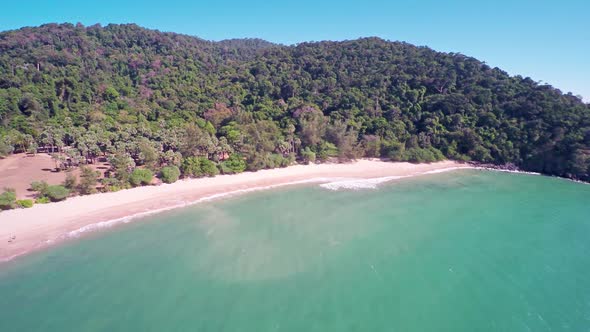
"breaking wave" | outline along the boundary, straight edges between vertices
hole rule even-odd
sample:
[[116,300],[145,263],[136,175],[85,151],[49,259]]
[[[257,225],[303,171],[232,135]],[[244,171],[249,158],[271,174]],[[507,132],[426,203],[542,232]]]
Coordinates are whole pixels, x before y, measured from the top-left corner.
[[246,193],[271,189],[285,186],[310,183],[319,183],[322,188],[335,191],[340,190],[353,190],[376,189],[381,184],[395,180],[423,175],[442,173],[462,169],[482,169],[513,173],[518,173],[540,175],[539,173],[494,169],[479,167],[450,167],[448,168],[438,169],[410,175],[402,176],[391,176],[365,179],[361,178],[339,178],[321,177],[304,180],[288,182],[279,184],[242,189],[206,196],[193,201],[182,201],[176,204],[162,208],[145,211],[122,217],[90,224],[69,232],[56,239],[48,240],[47,243],[53,243],[66,238],[78,237],[85,233],[111,227],[118,224],[131,222],[137,219],[151,215],[175,209],[215,200]]
[[451,167],[447,168],[439,169],[402,176],[391,176],[376,178],[370,178],[366,179],[360,178],[346,178],[326,183],[320,184],[322,188],[335,191],[340,190],[354,190],[377,189],[380,184],[404,178],[414,177],[424,175],[442,173],[462,169],[469,169],[472,167]]
[[472,167],[472,169],[483,170],[500,172],[507,173],[523,174],[534,175],[543,175],[540,173],[536,172],[532,172],[517,170],[502,169],[498,168],[486,167],[479,167],[475,166],[477,167]]
[[214,194],[197,199],[193,201],[182,201],[176,204],[162,208],[145,211],[122,217],[89,224],[75,230],[69,232],[57,238],[46,241],[47,244],[55,243],[66,238],[73,238],[78,237],[85,233],[111,227],[118,224],[122,224],[131,222],[143,217],[171,210],[194,205],[201,203],[215,200],[246,193],[271,189],[285,186],[312,183],[318,183],[332,180],[329,178],[313,178],[305,180],[295,181],[272,185],[255,187]]
[[353,178],[339,179],[339,180],[322,184],[320,184],[320,187],[330,190],[338,190],[345,189],[352,190],[375,189],[377,188],[379,184],[402,178],[409,177],[407,176],[388,176],[390,177],[372,178],[367,179]]

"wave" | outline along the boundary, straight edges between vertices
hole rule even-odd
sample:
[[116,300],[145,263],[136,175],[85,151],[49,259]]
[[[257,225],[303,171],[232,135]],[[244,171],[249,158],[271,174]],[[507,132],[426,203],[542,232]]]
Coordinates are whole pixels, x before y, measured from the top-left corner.
[[586,185],[590,185],[590,182],[583,181],[574,179],[565,178],[554,176],[556,178],[560,179],[564,179],[568,181],[581,184]]
[[547,175],[537,172],[532,172],[517,170],[509,170],[492,168],[482,167],[473,167],[473,169],[484,170],[502,172],[509,173],[524,174],[541,176],[545,176],[567,181],[586,185],[590,185],[590,182],[574,179],[559,176],[551,175]]
[[85,233],[111,227],[118,224],[127,223],[134,221],[140,218],[167,211],[194,205],[215,200],[246,193],[271,189],[286,186],[310,183],[315,183],[331,181],[333,178],[327,178],[319,177],[309,179],[282,183],[278,184],[241,189],[205,196],[192,201],[182,201],[177,204],[157,209],[154,209],[137,213],[119,218],[112,219],[95,223],[89,224],[75,230],[69,232],[57,238],[46,241],[47,244],[51,244],[67,238],[73,238],[78,237]]
[[0,263],[10,261],[18,257],[43,248],[43,247],[55,244],[71,238],[77,238],[87,233],[115,226],[119,224],[126,224],[148,216],[201,203],[215,200],[246,193],[271,189],[286,186],[310,183],[318,183],[331,181],[335,178],[323,177],[317,177],[304,180],[294,181],[271,185],[247,188],[209,195],[192,201],[182,201],[176,204],[161,208],[144,211],[118,218],[111,219],[90,224],[84,226],[49,240],[39,243],[33,247],[27,249],[8,257],[0,258]]
[[[76,238],[86,233],[112,227],[118,224],[124,224],[129,223],[144,217],[175,209],[246,193],[271,189],[286,186],[313,183],[320,183],[320,187],[333,191],[342,190],[351,190],[376,189],[380,184],[399,179],[431,174],[435,174],[464,169],[471,169],[537,175],[543,175],[539,173],[511,170],[506,170],[474,166],[464,166],[462,167],[452,167],[432,170],[414,174],[402,176],[391,176],[376,178],[348,178],[320,177],[265,186],[254,187],[245,189],[240,189],[227,192],[214,194],[191,201],[182,201],[177,204],[157,209],[148,210],[118,218],[108,220],[89,224],[45,242],[40,243],[34,247],[12,256],[0,259],[0,262],[6,262],[32,251],[36,251],[44,246],[56,243],[69,238]],[[586,184],[590,184],[582,181],[568,179],[566,180]]]
[[410,175],[400,176],[391,176],[365,179],[361,178],[346,178],[318,177],[304,180],[294,181],[277,184],[235,190],[206,196],[193,201],[182,201],[176,204],[161,208],[144,211],[122,217],[89,224],[75,230],[69,232],[57,238],[45,241],[48,245],[67,238],[73,238],[78,237],[85,233],[111,227],[115,225],[128,223],[144,217],[176,209],[237,195],[276,188],[286,186],[311,183],[321,183],[320,187],[334,191],[345,189],[351,190],[376,189],[380,184],[399,179],[424,175],[442,173],[462,169],[481,169],[515,173],[538,174],[537,173],[491,169],[480,167],[450,167],[448,168],[438,169]]
[[421,175],[434,174],[443,173],[456,170],[467,169],[473,169],[473,167],[469,166],[465,166],[461,167],[451,167],[426,171],[416,175]]
[[367,179],[357,178],[348,178],[340,180],[322,184],[320,184],[320,187],[334,191],[344,189],[354,190],[371,189],[376,189],[379,184],[390,181],[407,177],[410,176],[388,176],[390,177],[372,178]]
[[380,184],[394,180],[428,174],[432,174],[446,172],[461,169],[466,169],[466,167],[451,167],[429,171],[417,174],[402,176],[389,176],[385,177],[364,179],[358,178],[347,178],[319,177],[303,180],[294,181],[277,184],[241,189],[209,195],[192,201],[182,201],[176,204],[157,209],[139,212],[131,215],[90,224],[69,232],[57,238],[46,241],[47,244],[52,244],[67,238],[76,238],[86,233],[114,226],[118,224],[124,224],[129,223],[141,218],[167,211],[194,205],[201,203],[252,192],[266,190],[285,186],[314,183],[321,183],[320,187],[331,190],[350,189],[348,190],[376,189]]
[[[320,187],[333,191],[344,190],[356,190],[377,189],[380,184],[400,179],[432,174],[436,174],[465,169],[471,169],[534,175],[542,175],[541,173],[512,170],[507,170],[491,168],[472,166],[464,167],[451,167],[432,170],[414,174],[402,176],[391,176],[375,178],[346,178],[320,177],[265,186],[254,187],[209,195],[193,201],[182,201],[177,204],[157,209],[141,212],[123,217],[86,225],[78,229],[69,232],[55,239],[49,240],[45,243],[54,243],[67,238],[73,238],[78,237],[85,233],[111,227],[118,224],[127,223],[134,221],[140,218],[167,211],[206,202],[246,193],[271,189],[286,186],[313,183],[320,183]],[[587,183],[569,179],[575,182]]]
[[517,170],[502,169],[489,167],[481,167],[475,166],[471,169],[483,170],[500,172],[509,173],[521,174],[536,175],[543,175],[542,173]]
[[404,178],[414,177],[423,175],[443,173],[446,172],[463,169],[470,169],[473,167],[450,167],[446,168],[438,169],[402,176],[391,176],[376,178],[370,178],[366,179],[360,178],[349,178],[341,179],[327,183],[319,184],[322,188],[334,191],[343,190],[354,190],[377,189],[380,184]]

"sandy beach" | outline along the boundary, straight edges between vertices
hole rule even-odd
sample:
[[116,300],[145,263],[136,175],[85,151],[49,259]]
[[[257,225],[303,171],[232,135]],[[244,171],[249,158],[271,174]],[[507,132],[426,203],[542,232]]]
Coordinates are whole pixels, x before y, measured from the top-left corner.
[[[435,171],[469,167],[469,165],[449,161],[427,164],[393,163],[374,160],[360,160],[352,163],[342,164],[298,165],[285,168],[250,172],[234,175],[225,175],[209,178],[182,180],[175,183],[156,186],[141,187],[117,192],[74,197],[62,202],[43,205],[39,204],[29,209],[22,209],[0,212],[0,261],[6,261],[23,254],[46,247],[67,238],[80,235],[88,231],[113,225],[125,218],[132,216],[140,216],[171,208],[180,207],[200,200],[224,196],[224,194],[236,194],[276,186],[300,183],[305,181],[324,182],[346,178],[355,178],[362,179],[418,175]],[[9,243],[12,236],[17,237]]]

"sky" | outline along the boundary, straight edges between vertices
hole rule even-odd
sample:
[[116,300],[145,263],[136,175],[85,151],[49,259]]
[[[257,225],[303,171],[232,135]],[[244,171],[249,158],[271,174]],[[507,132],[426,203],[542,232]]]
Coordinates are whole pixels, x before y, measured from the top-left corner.
[[9,0],[0,7],[0,31],[57,22],[81,23],[85,25],[116,23],[134,23],[149,28],[192,35],[211,40],[234,38],[255,37],[278,43],[291,44],[305,41],[342,40],[373,36],[428,46],[438,51],[461,53],[481,60],[493,67],[498,67],[513,75],[522,75],[583,97],[586,102],[590,102],[590,0],[412,0],[402,1],[364,0],[316,1],[206,0],[149,0],[135,1],[113,0],[35,0],[23,1]]

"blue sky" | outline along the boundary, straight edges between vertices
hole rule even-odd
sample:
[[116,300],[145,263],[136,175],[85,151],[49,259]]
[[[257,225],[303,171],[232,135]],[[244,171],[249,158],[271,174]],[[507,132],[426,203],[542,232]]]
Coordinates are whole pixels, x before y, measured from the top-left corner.
[[135,23],[150,28],[193,35],[212,40],[247,37],[259,37],[270,41],[289,44],[305,41],[340,40],[371,36],[429,46],[439,51],[458,52],[474,57],[514,74],[518,74],[548,83],[564,91],[583,96],[590,103],[590,13],[590,0],[566,0],[558,1],[536,0],[437,0],[391,1],[373,0],[354,1],[344,0],[338,1],[302,0],[298,1],[224,0],[211,1],[151,0],[134,1],[112,0],[93,1],[55,0],[12,1],[2,4],[0,15],[0,31],[52,22],[80,22],[86,25],[97,23]]

